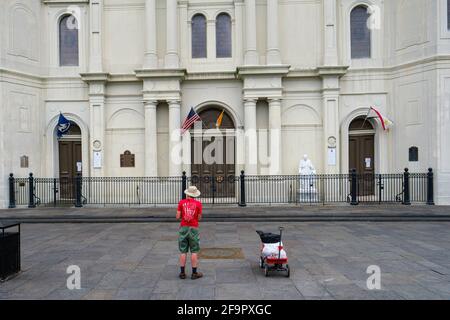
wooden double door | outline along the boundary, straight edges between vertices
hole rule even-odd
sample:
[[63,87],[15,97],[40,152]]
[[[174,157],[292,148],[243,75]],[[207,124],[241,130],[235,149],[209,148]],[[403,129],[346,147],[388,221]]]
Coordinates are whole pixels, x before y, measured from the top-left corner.
[[349,169],[351,170],[356,169],[358,176],[359,195],[366,196],[375,194],[374,193],[376,183],[375,178],[374,147],[374,134],[369,135],[352,135],[349,139]]
[[[191,179],[190,183],[197,186],[202,193],[202,197],[209,197],[226,198],[235,196],[235,179],[236,175],[235,168],[235,138],[234,133],[235,127],[234,122],[230,114],[220,106],[212,105],[198,113],[201,119],[202,125],[202,133],[197,132],[192,139],[191,144]],[[213,130],[218,130],[217,125],[219,118],[223,118],[220,124],[220,130],[216,132]]]
[[236,174],[235,169],[235,137],[227,137],[211,137],[207,139],[195,140],[200,138],[193,138],[191,144],[191,184],[195,185],[202,193],[202,197],[213,197],[222,198],[235,196],[235,178]]
[[73,179],[77,176],[77,172],[81,174],[82,164],[82,147],[81,141],[59,141],[59,173],[60,181],[59,188],[60,198],[69,200],[75,198],[75,179]]

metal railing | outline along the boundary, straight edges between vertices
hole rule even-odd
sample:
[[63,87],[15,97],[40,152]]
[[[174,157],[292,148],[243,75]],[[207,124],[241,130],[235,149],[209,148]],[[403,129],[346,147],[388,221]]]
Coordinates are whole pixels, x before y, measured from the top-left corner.
[[196,185],[202,193],[200,200],[204,203],[213,205],[230,204],[242,206],[249,204],[284,204],[307,205],[342,203],[347,203],[352,205],[365,204],[399,203],[407,205],[414,203],[434,204],[434,175],[432,169],[425,173],[410,173],[407,168],[402,174],[357,174],[354,170],[348,174],[315,175],[307,176],[302,175],[248,176],[242,171],[240,176],[186,176],[185,172],[182,177],[83,177],[79,176],[71,178],[35,178],[32,174],[27,178],[15,178],[12,173],[9,178],[10,208],[27,205],[31,208],[38,206],[73,206],[80,207],[87,205],[104,206],[108,205],[127,206],[162,205],[175,205],[184,195],[183,191],[190,185]]

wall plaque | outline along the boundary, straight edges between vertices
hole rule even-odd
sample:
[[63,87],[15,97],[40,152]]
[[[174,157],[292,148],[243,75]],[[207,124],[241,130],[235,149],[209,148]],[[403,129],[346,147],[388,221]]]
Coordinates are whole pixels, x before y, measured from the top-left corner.
[[336,148],[329,147],[328,150],[328,165],[331,166],[336,166],[337,163]]
[[102,155],[100,151],[94,151],[93,156],[93,165],[94,169],[98,169],[102,168]]
[[125,153],[120,155],[120,166],[123,167],[135,167],[135,155],[130,153],[130,151],[127,150],[124,152]]
[[29,166],[29,157],[24,155],[25,156],[20,157],[20,167],[23,168],[28,168]]
[[409,162],[418,162],[419,160],[419,151],[418,147],[412,147],[410,148],[409,149]]

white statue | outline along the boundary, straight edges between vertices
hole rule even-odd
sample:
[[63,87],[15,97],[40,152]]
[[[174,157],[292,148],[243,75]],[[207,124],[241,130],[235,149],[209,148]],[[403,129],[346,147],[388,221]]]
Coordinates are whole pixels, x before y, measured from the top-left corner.
[[313,165],[311,161],[306,154],[305,154],[300,162],[299,167],[299,186],[297,194],[298,194],[298,201],[307,203],[312,202],[318,202],[318,195],[316,187],[316,170]]
[[309,159],[307,154],[305,154],[303,158],[300,162],[299,167],[299,174],[302,175],[316,175],[316,171],[310,159]]

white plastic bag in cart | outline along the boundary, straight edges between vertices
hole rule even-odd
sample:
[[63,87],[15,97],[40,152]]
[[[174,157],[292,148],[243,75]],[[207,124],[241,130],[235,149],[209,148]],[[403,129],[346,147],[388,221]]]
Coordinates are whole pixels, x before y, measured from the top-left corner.
[[[262,257],[267,258],[267,257],[274,258],[286,259],[287,257],[286,251],[283,249],[281,249],[280,257],[279,254],[279,247],[280,243],[263,243],[262,256]],[[281,241],[281,246],[283,246],[283,244]]]

